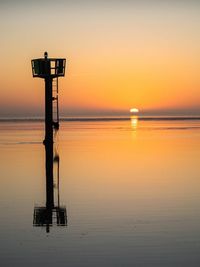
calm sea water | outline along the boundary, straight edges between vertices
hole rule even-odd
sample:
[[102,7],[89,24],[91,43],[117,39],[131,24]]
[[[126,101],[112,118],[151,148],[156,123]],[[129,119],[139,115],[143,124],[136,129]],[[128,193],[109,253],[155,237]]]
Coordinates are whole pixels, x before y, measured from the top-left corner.
[[[132,120],[108,121],[69,121],[61,123],[61,128],[56,138],[55,151],[58,160],[54,162],[54,200],[56,205],[66,209],[66,215],[67,225],[57,225],[55,215],[53,223],[48,232],[46,226],[36,226],[34,219],[34,209],[46,206],[45,149],[42,143],[43,137],[43,122],[0,122],[0,172],[1,176],[0,197],[0,266],[68,266],[72,267],[87,266],[137,266],[168,267],[200,266],[200,134],[200,120],[158,120],[142,121],[132,118]],[[59,172],[59,186],[57,179]]]

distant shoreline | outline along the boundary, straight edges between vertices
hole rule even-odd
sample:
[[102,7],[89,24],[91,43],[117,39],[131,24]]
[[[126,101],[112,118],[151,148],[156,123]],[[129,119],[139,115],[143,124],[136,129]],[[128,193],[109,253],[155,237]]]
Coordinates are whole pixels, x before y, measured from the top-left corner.
[[[79,122],[90,121],[127,121],[131,119],[131,116],[129,116],[124,117],[66,117],[60,118],[60,121],[72,121],[76,122],[81,121]],[[188,120],[200,120],[200,116],[137,116],[138,120],[145,121],[169,121]],[[45,120],[42,118],[0,118],[0,122],[42,122]]]

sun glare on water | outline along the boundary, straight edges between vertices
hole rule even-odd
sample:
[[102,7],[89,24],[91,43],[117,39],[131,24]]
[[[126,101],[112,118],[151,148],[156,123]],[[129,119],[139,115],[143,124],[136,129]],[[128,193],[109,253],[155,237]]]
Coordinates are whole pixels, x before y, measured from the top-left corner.
[[138,117],[139,109],[135,108],[131,108],[130,110],[131,116],[130,114],[131,122],[131,126],[134,131],[137,129],[138,119]]

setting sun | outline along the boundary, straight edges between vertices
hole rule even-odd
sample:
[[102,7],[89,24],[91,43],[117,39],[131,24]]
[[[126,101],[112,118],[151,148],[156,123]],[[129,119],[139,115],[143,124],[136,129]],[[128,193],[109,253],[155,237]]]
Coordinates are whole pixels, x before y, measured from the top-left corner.
[[138,113],[139,111],[139,109],[135,108],[131,108],[130,111],[130,113]]

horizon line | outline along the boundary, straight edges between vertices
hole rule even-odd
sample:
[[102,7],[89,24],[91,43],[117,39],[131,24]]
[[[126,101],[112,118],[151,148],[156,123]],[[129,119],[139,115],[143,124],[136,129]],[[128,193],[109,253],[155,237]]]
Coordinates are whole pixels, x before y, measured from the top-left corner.
[[[142,121],[155,120],[200,120],[200,115],[132,115],[128,116],[77,116],[69,117],[65,116],[60,118],[60,121],[108,121],[112,121],[129,120],[133,117],[137,118],[137,119]],[[43,122],[45,119],[42,117],[33,117],[29,116],[31,117],[5,117],[0,118],[0,122]]]

